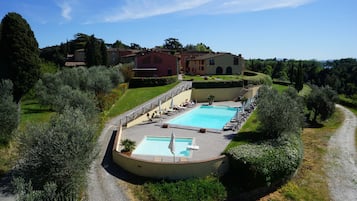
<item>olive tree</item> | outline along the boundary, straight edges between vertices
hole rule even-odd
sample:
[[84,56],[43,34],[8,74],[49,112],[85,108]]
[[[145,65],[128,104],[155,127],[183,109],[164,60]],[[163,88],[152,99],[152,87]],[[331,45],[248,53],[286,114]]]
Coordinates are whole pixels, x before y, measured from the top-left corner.
[[12,86],[13,88],[12,82],[9,80],[0,80],[0,144],[7,144],[10,139],[12,135],[13,130],[17,128],[19,121],[19,115],[20,117],[18,105],[13,101],[12,90]]
[[276,138],[282,135],[282,133],[295,133],[299,131],[303,126],[303,107],[300,100],[298,98],[297,93],[292,92],[290,88],[288,92],[280,94],[275,90],[266,86],[264,86],[259,89],[259,94],[257,112],[257,117],[260,122],[260,126],[261,132],[266,138]]
[[308,109],[313,112],[313,117],[312,122],[315,123],[317,122],[317,118],[318,116],[322,119],[320,120],[325,120],[331,116],[334,113],[335,109],[335,103],[337,102],[338,98],[337,93],[329,87],[328,86],[324,87],[319,87],[314,85],[313,84],[311,93],[309,95],[306,100],[306,104]]
[[63,113],[56,116],[47,124],[31,126],[24,132],[19,135],[18,140],[21,158],[18,162],[14,172],[15,178],[22,178],[27,182],[32,182],[33,190],[43,190],[45,185],[53,182],[57,187],[57,192],[65,194],[72,193],[79,193],[85,183],[87,171],[94,156],[95,143],[94,139],[95,133],[95,127],[87,121],[81,110],[70,108],[66,108]]

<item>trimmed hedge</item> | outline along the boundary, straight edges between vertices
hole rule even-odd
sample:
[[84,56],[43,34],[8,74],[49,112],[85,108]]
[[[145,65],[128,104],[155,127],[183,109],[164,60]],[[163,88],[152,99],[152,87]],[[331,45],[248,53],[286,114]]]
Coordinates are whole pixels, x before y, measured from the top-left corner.
[[135,77],[130,80],[129,84],[129,88],[150,87],[167,85],[175,82],[179,79],[178,78],[177,76],[167,76],[165,77]]
[[[241,81],[212,81],[208,82],[202,81],[203,82],[196,81],[192,83],[192,88],[200,89],[213,88],[224,88],[239,87],[243,87],[243,80],[239,80]],[[247,80],[244,80],[244,84],[246,85],[248,84]]]
[[292,84],[293,83],[288,82],[290,81],[286,81],[278,80],[274,79],[273,82],[273,84],[277,84],[285,86],[288,86]]
[[262,187],[270,187],[276,184],[283,182],[291,177],[295,173],[301,162],[303,157],[303,145],[299,135],[297,134],[284,134],[281,138],[264,141],[260,143],[256,143],[246,144],[229,149],[226,154],[230,160],[230,169],[232,173],[236,178],[245,188],[250,189]]

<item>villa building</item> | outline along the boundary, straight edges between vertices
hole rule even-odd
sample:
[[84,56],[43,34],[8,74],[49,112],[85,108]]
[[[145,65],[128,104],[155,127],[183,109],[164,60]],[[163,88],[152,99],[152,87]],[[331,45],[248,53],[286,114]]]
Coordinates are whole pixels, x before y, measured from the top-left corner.
[[132,70],[135,72],[135,76],[140,77],[158,77],[176,75],[178,74],[178,59],[176,56],[162,52],[150,51],[146,51],[148,52],[143,52],[137,55],[135,63],[135,68]]
[[237,56],[229,53],[210,53],[204,55],[198,56],[194,58],[186,60],[188,64],[185,69],[185,73],[193,75],[224,75],[241,74],[244,69],[245,64],[244,62],[244,58],[240,55]]

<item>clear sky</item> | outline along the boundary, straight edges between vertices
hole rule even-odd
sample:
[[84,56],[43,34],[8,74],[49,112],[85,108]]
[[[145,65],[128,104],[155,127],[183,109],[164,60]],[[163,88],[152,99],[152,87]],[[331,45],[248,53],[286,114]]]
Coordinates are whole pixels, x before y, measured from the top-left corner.
[[347,58],[348,57],[357,58],[357,0],[104,0],[100,1],[96,0],[0,0],[0,17],[2,18],[9,12],[17,12],[29,23],[41,48],[74,39],[76,33],[94,34],[98,38],[104,39],[106,43],[112,43],[116,40],[121,40],[124,44],[136,43],[144,47],[150,48],[163,44],[165,39],[172,37],[177,38],[184,45],[202,43],[206,44],[214,51],[230,52],[234,54],[241,54],[246,58],[263,58],[315,59],[319,60]]

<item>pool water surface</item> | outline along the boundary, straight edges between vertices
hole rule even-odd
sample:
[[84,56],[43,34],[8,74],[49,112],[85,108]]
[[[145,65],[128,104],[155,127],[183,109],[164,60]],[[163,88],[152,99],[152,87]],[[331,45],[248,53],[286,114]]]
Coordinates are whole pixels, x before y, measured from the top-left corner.
[[[145,136],[144,138],[137,147],[131,154],[142,155],[167,156],[173,156],[173,155],[168,147],[171,139],[171,137],[165,137],[149,136]],[[175,156],[182,157],[189,157],[191,154],[191,150],[187,149],[187,147],[193,143],[193,138],[175,138]]]
[[221,106],[203,105],[196,108],[173,119],[167,122],[169,124],[173,124],[193,127],[213,129],[222,130],[225,124],[228,122],[236,115],[238,108],[234,107]]

